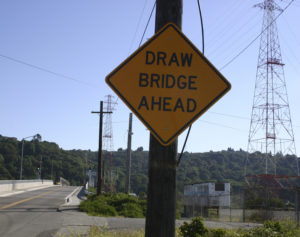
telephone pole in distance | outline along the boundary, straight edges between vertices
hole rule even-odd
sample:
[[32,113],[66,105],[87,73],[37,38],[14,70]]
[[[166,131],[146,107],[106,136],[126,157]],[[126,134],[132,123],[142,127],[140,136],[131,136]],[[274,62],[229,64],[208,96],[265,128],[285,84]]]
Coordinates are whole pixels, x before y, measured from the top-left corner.
[[97,195],[101,195],[102,194],[103,184],[103,175],[102,168],[103,170],[102,163],[102,136],[103,118],[103,114],[107,113],[112,113],[112,111],[103,112],[103,101],[100,101],[100,111],[93,111],[90,113],[96,113],[100,115],[99,130],[99,138],[98,155],[98,170]]

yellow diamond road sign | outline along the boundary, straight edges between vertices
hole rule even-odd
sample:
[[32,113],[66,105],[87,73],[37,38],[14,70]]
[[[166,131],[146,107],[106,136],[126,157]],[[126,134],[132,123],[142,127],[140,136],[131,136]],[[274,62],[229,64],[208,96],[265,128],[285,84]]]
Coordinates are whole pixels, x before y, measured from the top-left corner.
[[106,77],[106,82],[144,124],[162,145],[169,145],[181,133],[227,92],[231,89],[231,85],[175,25],[170,23],[165,26],[120,65]]

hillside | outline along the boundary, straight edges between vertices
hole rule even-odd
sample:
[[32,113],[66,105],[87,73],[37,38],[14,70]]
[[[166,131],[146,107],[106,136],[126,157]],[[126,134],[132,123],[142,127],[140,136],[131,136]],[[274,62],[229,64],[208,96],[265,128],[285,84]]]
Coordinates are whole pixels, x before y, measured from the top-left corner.
[[[56,144],[45,141],[41,142],[35,140],[24,142],[23,179],[34,179],[38,177],[38,170],[42,158],[42,178],[58,181],[60,176],[68,180],[74,185],[82,185],[85,180],[85,171],[89,169],[95,169],[97,166],[97,153],[89,150],[63,150]],[[183,192],[183,185],[200,182],[215,181],[227,181],[236,186],[242,186],[244,178],[244,164],[247,154],[244,150],[235,151],[229,147],[228,150],[215,152],[213,151],[202,153],[194,153],[184,152],[178,171],[177,182],[179,195]],[[21,150],[22,146],[22,142],[14,138],[8,138],[0,135],[0,179],[19,179]],[[146,192],[148,175],[148,152],[141,147],[132,152],[132,176],[131,183],[132,191],[136,193]],[[122,192],[125,190],[126,150],[119,149],[113,153],[112,164],[113,167],[112,177],[115,190]],[[290,167],[295,161],[293,156],[281,157],[280,156],[277,164],[278,168],[276,173],[280,174],[293,175],[293,171]],[[249,158],[253,160],[248,168],[250,172],[254,170],[259,173],[264,173],[263,167],[257,168],[257,164],[262,154],[258,153],[253,153]],[[110,157],[108,153],[104,152],[103,155],[105,161],[106,181],[109,177]]]
[[[85,177],[85,156],[90,159],[97,154],[90,151],[66,151],[60,148],[57,144],[45,141],[41,142],[35,140],[24,142],[23,169],[23,179],[35,179],[39,177],[39,170],[41,161],[42,159],[42,179],[51,179],[51,173],[53,181],[58,181],[61,176],[68,180],[74,185],[79,185],[83,184]],[[0,179],[19,179],[20,175],[20,163],[21,159],[22,142],[17,140],[16,138],[8,138],[0,135]]]

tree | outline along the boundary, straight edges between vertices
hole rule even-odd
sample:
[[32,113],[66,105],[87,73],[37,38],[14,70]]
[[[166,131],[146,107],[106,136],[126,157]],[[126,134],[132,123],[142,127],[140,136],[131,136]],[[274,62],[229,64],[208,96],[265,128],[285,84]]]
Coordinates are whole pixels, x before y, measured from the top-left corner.
[[143,147],[141,146],[142,147],[138,147],[136,151],[140,152],[143,151]]

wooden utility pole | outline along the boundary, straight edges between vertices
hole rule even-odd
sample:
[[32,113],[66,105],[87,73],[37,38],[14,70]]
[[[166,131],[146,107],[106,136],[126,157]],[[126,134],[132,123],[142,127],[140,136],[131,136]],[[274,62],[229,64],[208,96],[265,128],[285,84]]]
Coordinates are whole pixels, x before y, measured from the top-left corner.
[[53,182],[53,156],[51,159],[51,179]]
[[43,180],[42,179],[42,155],[40,161],[39,174],[39,179]]
[[97,189],[97,195],[101,195],[102,194],[103,184],[103,175],[102,168],[103,170],[102,163],[102,136],[103,118],[103,114],[106,113],[112,113],[111,111],[103,112],[103,101],[100,101],[100,112],[97,112],[93,111],[90,113],[96,113],[100,114],[99,131],[99,137],[98,154],[98,172]]
[[132,129],[132,113],[130,113],[129,116],[129,123],[128,136],[127,153],[127,171],[126,188],[126,192],[129,193],[130,193],[131,185],[130,181],[131,179],[131,147]]
[[[174,237],[175,235],[176,199],[176,194],[177,148],[177,138],[173,143],[168,146],[162,146],[150,133],[149,169],[148,173],[149,175],[147,199],[146,231],[145,237]],[[170,22],[174,23],[176,25],[181,29],[182,17],[182,0],[156,0],[156,13],[155,32],[159,31],[163,26]]]

